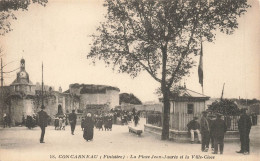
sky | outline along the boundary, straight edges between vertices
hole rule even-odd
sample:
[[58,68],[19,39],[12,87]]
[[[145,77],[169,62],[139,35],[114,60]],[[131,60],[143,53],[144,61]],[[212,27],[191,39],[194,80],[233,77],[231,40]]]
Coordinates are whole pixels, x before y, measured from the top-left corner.
[[[31,5],[27,11],[21,11],[15,12],[17,19],[11,21],[12,32],[8,33],[4,36],[0,36],[0,44],[4,52],[3,61],[4,64],[12,62],[5,67],[3,71],[9,71],[19,67],[20,59],[24,58],[26,62],[26,70],[30,76],[30,80],[34,83],[41,82],[41,64],[44,63],[44,81],[46,85],[54,86],[57,91],[60,85],[64,91],[68,89],[70,84],[74,83],[97,84],[116,86],[120,89],[121,93],[125,92],[134,94],[143,102],[150,101],[154,101],[158,102],[158,97],[154,91],[161,85],[145,72],[141,72],[134,80],[129,75],[115,72],[111,67],[105,67],[104,63],[100,61],[94,66],[86,57],[90,49],[90,44],[92,40],[89,36],[95,32],[101,21],[104,21],[104,15],[106,11],[102,4],[102,0],[90,0],[86,1],[80,0],[49,0],[47,6],[43,7],[37,4]],[[249,0],[252,7],[248,9],[247,13],[238,19],[239,26],[232,36],[217,32],[216,41],[213,43],[203,43],[204,94],[211,97],[220,98],[224,82],[225,83],[224,98],[245,98],[250,99],[255,98],[260,99],[260,4],[258,0]],[[192,69],[189,77],[185,77],[180,83],[182,85],[186,83],[187,88],[201,93],[202,89],[198,81],[197,66]],[[9,74],[5,74],[4,85],[10,85],[16,76],[16,72]],[[199,57],[194,58],[198,66]]]

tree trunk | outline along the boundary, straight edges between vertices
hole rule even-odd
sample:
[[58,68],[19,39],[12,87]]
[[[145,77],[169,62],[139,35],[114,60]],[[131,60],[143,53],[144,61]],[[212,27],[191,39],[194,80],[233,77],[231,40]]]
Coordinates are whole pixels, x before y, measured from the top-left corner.
[[162,133],[161,138],[162,140],[166,140],[169,139],[169,112],[170,107],[169,96],[170,90],[171,89],[167,88],[166,78],[166,74],[167,56],[167,45],[165,45],[165,46],[161,48],[162,52],[162,77],[161,88],[163,95],[163,105],[164,103],[163,110],[162,128]]
[[170,106],[169,95],[168,90],[164,92],[163,93],[163,114],[162,131],[161,138],[162,140],[166,140],[169,139],[169,120]]

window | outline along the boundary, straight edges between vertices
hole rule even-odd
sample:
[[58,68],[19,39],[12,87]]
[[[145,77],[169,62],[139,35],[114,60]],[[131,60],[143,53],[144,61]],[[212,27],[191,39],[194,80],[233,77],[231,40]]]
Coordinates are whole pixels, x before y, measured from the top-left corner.
[[193,114],[194,112],[194,104],[188,104],[187,109],[187,114]]

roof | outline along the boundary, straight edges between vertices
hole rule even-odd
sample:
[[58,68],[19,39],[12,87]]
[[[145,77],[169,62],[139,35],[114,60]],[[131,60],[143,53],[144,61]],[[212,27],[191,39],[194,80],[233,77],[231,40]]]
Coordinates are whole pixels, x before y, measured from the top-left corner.
[[186,88],[182,88],[180,89],[179,89],[178,93],[172,93],[170,97],[170,100],[175,101],[202,101],[209,100],[210,97],[200,93],[194,91]]
[[13,85],[25,84],[28,85],[33,85],[33,84],[29,79],[29,83],[27,79],[20,79],[19,81],[16,79],[10,84]]
[[209,97],[205,95],[191,90],[186,88],[182,90],[180,90],[180,92],[179,96],[183,96],[194,97]]

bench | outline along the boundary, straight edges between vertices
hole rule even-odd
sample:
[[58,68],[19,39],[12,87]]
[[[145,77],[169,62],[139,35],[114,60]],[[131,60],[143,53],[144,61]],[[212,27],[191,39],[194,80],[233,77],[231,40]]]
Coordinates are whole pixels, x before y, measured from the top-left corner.
[[128,126],[128,127],[130,133],[134,133],[138,135],[139,137],[142,133],[144,131],[140,129],[138,129],[135,127]]

